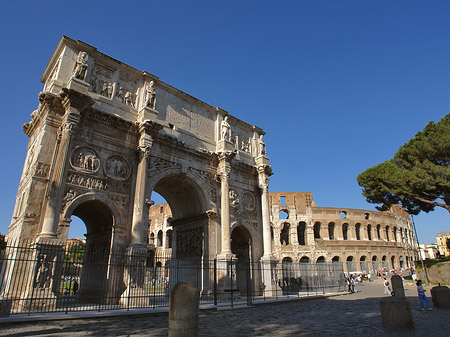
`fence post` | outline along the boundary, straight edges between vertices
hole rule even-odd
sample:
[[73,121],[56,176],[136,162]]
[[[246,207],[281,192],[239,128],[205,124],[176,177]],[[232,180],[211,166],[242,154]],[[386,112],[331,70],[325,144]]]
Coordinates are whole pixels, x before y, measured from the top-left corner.
[[217,290],[218,292],[217,285],[217,259],[214,259],[213,270],[214,274],[213,279],[214,277],[214,286],[213,284],[214,292],[214,305],[217,306]]
[[231,257],[230,260],[230,286],[231,302],[231,308],[233,308],[233,262]]
[[252,304],[251,293],[251,288],[250,266],[250,260],[248,260],[246,265],[246,269],[247,293],[247,305],[251,305]]

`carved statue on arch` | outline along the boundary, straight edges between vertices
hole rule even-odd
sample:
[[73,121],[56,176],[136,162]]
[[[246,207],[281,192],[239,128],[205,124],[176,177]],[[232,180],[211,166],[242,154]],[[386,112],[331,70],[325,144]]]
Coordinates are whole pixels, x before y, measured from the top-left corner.
[[79,52],[76,62],[73,74],[73,77],[80,80],[84,81],[84,80],[86,76],[88,64],[87,62],[88,54],[85,52]]
[[228,117],[227,115],[221,123],[221,140],[231,141],[231,127],[229,123],[228,122]]

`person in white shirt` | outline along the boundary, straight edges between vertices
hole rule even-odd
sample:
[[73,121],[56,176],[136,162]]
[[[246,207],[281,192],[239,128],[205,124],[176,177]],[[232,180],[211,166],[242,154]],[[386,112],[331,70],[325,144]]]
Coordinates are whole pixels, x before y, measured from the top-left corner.
[[424,302],[426,303],[427,309],[428,310],[432,310],[432,309],[429,304],[429,302],[425,294],[425,291],[422,285],[422,281],[420,280],[418,280],[416,284],[420,303],[420,310],[423,311],[425,310],[424,306]]

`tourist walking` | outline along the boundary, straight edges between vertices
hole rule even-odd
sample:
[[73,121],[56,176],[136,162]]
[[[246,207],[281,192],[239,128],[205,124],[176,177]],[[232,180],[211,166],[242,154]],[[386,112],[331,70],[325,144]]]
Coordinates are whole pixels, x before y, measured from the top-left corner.
[[425,310],[424,306],[424,302],[426,303],[427,309],[428,310],[432,310],[432,309],[429,304],[429,302],[425,294],[425,290],[422,285],[422,281],[420,280],[418,280],[416,284],[420,303],[420,310],[423,311]]
[[389,280],[388,282],[385,276],[384,279],[384,294],[387,295],[391,295],[391,288],[389,286]]

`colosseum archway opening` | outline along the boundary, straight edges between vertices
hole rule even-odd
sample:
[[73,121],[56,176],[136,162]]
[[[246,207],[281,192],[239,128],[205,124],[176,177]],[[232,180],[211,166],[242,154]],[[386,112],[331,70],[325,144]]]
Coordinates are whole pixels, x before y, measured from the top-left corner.
[[390,269],[389,263],[386,256],[384,256],[386,255],[382,256],[382,265],[383,269],[388,270]]
[[376,255],[375,254],[372,258],[372,261],[373,269],[375,272],[376,273],[379,269],[380,268],[379,265],[378,260]]
[[282,261],[282,283],[281,287],[283,292],[283,294],[288,294],[295,290],[293,288],[294,284],[294,273],[293,262],[291,258],[289,257],[284,257]]
[[366,256],[361,256],[360,259],[360,270],[363,272],[367,272],[369,270],[368,266],[368,262],[366,258]]
[[354,257],[352,256],[348,256],[346,260],[346,264],[347,270],[348,273],[352,273],[356,271],[357,271],[356,268],[354,261]]
[[342,226],[343,238],[343,240],[348,240],[348,227],[349,227],[348,223],[344,223]]
[[404,263],[404,259],[403,256],[400,256],[399,259],[399,265],[401,269],[404,269],[405,267]]
[[313,229],[314,235],[314,239],[319,239],[321,238],[320,231],[321,227],[321,223],[320,222],[316,222],[314,225]]
[[280,243],[285,246],[289,245],[290,240],[290,225],[288,222],[284,222],[286,223],[283,223],[282,228],[280,234]]
[[303,222],[300,222],[297,228],[298,244],[301,245],[306,245],[306,223],[302,221]]
[[330,222],[328,225],[328,234],[329,240],[334,240],[335,236],[334,237],[335,228],[335,224],[334,222]]

